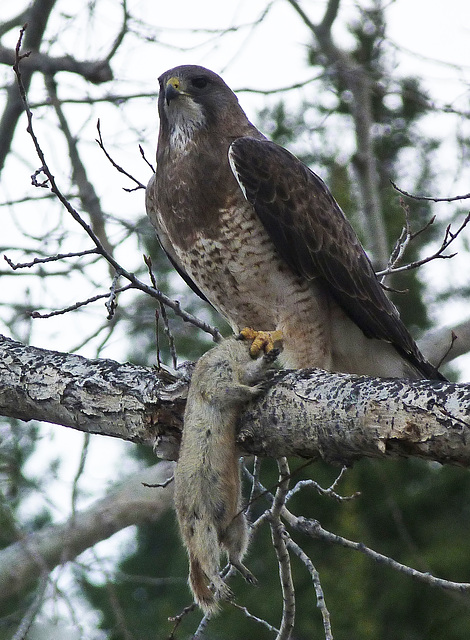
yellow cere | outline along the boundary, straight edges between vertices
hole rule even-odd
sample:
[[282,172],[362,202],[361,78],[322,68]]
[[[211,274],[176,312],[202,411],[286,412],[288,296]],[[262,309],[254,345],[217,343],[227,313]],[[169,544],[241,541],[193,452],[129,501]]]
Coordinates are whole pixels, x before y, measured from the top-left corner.
[[170,85],[176,90],[178,90],[180,86],[180,81],[177,77],[173,77],[169,79],[167,83],[167,86]]

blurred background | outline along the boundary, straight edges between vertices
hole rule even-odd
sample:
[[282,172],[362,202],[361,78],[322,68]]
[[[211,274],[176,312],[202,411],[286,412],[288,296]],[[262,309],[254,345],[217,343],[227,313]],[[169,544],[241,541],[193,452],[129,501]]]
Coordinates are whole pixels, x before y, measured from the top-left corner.
[[[436,202],[406,198],[404,206],[391,181],[410,193],[445,199],[468,193],[470,181],[470,13],[465,0],[449,0],[443,5],[410,0],[378,1],[210,0],[157,3],[150,0],[32,0],[3,0],[0,12],[0,252],[16,264],[92,249],[90,239],[46,187],[33,186],[31,178],[41,166],[29,134],[12,66],[21,28],[27,22],[23,48],[41,53],[21,65],[35,132],[61,191],[123,267],[149,282],[142,254],[151,255],[158,287],[194,314],[228,334],[226,323],[188,289],[163,256],[145,215],[143,189],[113,166],[96,142],[98,119],[105,149],[114,162],[145,185],[152,173],[147,161],[154,164],[158,127],[157,78],[164,70],[180,64],[201,64],[221,74],[237,95],[249,118],[272,140],[289,148],[323,178],[356,229],[377,270],[384,268],[404,224],[406,207],[413,232],[423,228],[435,216],[435,222],[408,245],[403,264],[434,254],[442,242],[447,225],[458,228],[468,212],[468,199]],[[145,521],[123,529],[48,573],[38,582],[0,596],[0,638],[87,638],[91,640],[138,640],[192,637],[201,617],[197,611],[186,616],[174,633],[169,619],[190,603],[186,559],[170,506]],[[364,459],[343,476],[338,491],[361,496],[341,504],[309,490],[298,493],[290,506],[295,513],[319,520],[326,529],[363,543],[403,563],[450,580],[470,582],[470,483],[467,470],[408,460],[379,462]],[[110,289],[115,274],[103,259],[89,253],[12,270],[6,261],[0,267],[0,333],[29,345],[151,366],[157,364],[156,330],[163,362],[171,366],[167,337],[154,318],[159,304],[138,290],[121,293],[114,317],[108,321],[104,298],[58,314]],[[85,512],[158,460],[150,449],[51,425],[0,419],[0,557],[27,535],[50,530],[53,543],[55,526]],[[295,536],[319,572],[336,639],[373,640],[466,640],[470,635],[470,599],[419,584],[356,553]],[[470,321],[469,232],[465,229],[447,253],[459,252],[452,260],[435,259],[419,269],[393,275],[386,284],[402,292],[390,294],[416,339],[432,329]],[[260,582],[256,590],[236,578],[233,583],[238,602],[273,625],[279,624],[282,600],[277,577],[277,565],[266,527],[254,540],[246,562]],[[297,601],[296,640],[325,637],[310,577],[302,565],[293,561]],[[205,638],[274,638],[275,634],[228,605],[207,629]],[[211,337],[167,312],[179,361],[196,359],[212,344]],[[339,472],[337,468],[319,462],[296,474],[329,487]],[[470,358],[464,355],[450,363],[444,372],[454,380],[469,380]],[[262,483],[272,487],[278,477],[275,461],[265,460],[262,467]],[[332,18],[325,38],[325,16]],[[52,316],[32,318],[31,312]]]

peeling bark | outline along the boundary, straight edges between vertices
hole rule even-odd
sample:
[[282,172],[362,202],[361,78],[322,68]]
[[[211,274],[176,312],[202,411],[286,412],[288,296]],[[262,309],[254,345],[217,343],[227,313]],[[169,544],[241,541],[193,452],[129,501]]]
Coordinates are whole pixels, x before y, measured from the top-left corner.
[[0,415],[16,418],[26,421],[34,419],[74,428],[85,432],[110,436],[141,443],[153,445],[160,429],[168,436],[181,431],[187,385],[187,379],[178,380],[163,370],[159,371],[106,359],[90,360],[77,355],[63,353],[27,346],[4,337],[0,337]]
[[[470,466],[470,385],[399,379],[386,379],[337,374],[313,370],[279,371],[266,383],[267,392],[261,399],[253,402],[240,419],[239,443],[243,452],[274,457],[297,456],[350,464],[360,458],[394,456],[419,457],[440,462]],[[25,420],[35,419],[59,424],[91,433],[117,437],[154,446],[158,440],[160,455],[176,460],[189,378],[188,367],[182,370],[184,374],[179,380],[165,371],[105,360],[95,360],[26,346],[6,338],[0,338],[0,414]]]
[[350,464],[363,457],[403,456],[424,458],[440,462],[468,466],[470,462],[470,385],[421,380],[371,378],[346,374],[332,374],[319,370],[302,370],[284,374],[257,405],[243,415],[239,441],[252,453],[276,457],[293,455],[309,458],[322,458],[329,461]]

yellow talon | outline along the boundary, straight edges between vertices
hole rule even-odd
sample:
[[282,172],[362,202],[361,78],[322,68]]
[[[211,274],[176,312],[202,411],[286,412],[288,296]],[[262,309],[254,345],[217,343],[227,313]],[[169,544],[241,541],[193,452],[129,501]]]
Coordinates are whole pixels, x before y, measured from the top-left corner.
[[282,332],[278,330],[272,331],[257,331],[251,328],[247,327],[240,331],[239,338],[246,340],[250,340],[252,343],[250,349],[250,355],[254,358],[258,357],[262,351],[267,354],[274,349],[281,349],[283,337]]

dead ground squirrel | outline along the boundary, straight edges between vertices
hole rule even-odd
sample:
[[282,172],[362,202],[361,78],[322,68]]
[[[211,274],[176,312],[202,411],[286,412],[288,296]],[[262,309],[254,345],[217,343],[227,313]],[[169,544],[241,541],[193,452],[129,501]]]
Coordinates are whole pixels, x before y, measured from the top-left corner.
[[277,349],[256,359],[250,358],[248,342],[234,338],[229,338],[202,356],[195,367],[190,386],[184,418],[184,427],[180,453],[175,473],[175,507],[182,537],[188,552],[190,568],[189,583],[196,602],[206,614],[213,614],[218,608],[218,600],[231,597],[231,591],[219,575],[221,550],[225,549],[229,561],[251,584],[257,581],[241,561],[247,549],[248,531],[246,519],[242,509],[239,467],[239,455],[236,444],[236,426],[241,410],[246,403],[260,394],[262,387],[258,383],[276,359]]

